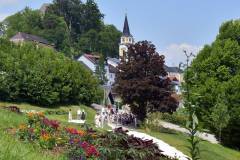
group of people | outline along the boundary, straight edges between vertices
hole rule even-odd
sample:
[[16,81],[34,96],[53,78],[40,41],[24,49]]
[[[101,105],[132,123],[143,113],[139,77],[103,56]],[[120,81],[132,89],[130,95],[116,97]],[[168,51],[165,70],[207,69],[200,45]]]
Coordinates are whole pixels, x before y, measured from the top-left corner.
[[118,121],[118,123],[122,124],[123,125],[129,126],[130,125],[134,125],[135,127],[136,121],[136,116],[131,113],[121,113],[117,115],[114,120],[115,122]]
[[96,127],[100,127],[103,128],[105,123],[115,123],[117,125],[133,126],[136,127],[137,121],[136,116],[131,113],[121,112],[112,110],[114,109],[109,107],[107,108],[102,108],[101,111],[96,114],[95,119]]

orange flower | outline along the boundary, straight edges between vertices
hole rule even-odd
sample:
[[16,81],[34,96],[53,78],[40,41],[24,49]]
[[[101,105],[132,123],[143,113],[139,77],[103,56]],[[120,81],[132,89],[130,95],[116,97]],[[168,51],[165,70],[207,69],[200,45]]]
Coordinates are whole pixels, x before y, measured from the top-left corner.
[[78,135],[83,136],[86,134],[85,131],[81,130],[78,130],[77,133]]
[[29,112],[28,115],[29,118],[31,118],[35,115],[34,114],[33,112]]
[[19,127],[20,130],[23,130],[27,128],[28,127],[24,124],[20,124]]
[[72,140],[75,142],[73,143],[79,143],[80,141],[81,140],[76,138]]
[[46,133],[44,134],[42,134],[41,137],[44,141],[48,141],[50,139],[50,135]]
[[40,117],[44,117],[44,113],[43,112],[39,112],[36,114]]

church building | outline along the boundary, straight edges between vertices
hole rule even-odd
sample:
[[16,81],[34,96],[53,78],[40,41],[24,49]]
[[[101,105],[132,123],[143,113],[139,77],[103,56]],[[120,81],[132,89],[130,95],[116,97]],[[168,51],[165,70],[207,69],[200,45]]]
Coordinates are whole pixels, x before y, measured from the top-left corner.
[[127,54],[128,45],[130,44],[134,44],[134,39],[130,32],[129,26],[128,22],[127,15],[125,15],[125,19],[124,24],[122,35],[120,40],[119,51],[119,58],[122,59],[126,59],[127,57],[126,52]]

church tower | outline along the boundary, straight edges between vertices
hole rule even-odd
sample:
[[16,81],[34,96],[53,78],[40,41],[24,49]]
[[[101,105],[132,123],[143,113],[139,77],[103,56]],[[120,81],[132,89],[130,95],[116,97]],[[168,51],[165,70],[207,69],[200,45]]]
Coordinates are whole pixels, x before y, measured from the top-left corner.
[[119,58],[122,59],[120,58],[126,59],[127,57],[127,55],[126,55],[128,47],[126,47],[130,44],[133,44],[134,42],[133,36],[131,35],[128,23],[127,15],[125,15],[125,18],[123,30],[120,42],[119,49]]

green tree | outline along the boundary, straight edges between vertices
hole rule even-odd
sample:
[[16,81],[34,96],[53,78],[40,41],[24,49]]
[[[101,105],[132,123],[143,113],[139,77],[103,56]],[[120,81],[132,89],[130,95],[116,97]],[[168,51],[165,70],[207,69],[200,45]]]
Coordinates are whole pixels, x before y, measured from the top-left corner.
[[164,78],[167,74],[164,68],[164,56],[160,55],[157,53],[154,45],[147,41],[142,41],[129,46],[127,56],[128,61],[122,60],[118,67],[118,71],[116,75],[116,92],[120,95],[122,99],[124,104],[129,104],[132,112],[137,115],[138,119],[143,121],[147,114],[154,111],[166,112],[171,113],[175,111],[178,106],[178,102],[172,95],[171,89],[170,80],[166,78]]
[[43,29],[41,32],[42,37],[46,38],[46,39],[54,44],[57,50],[59,50],[64,51],[64,50],[68,51],[70,47],[70,34],[67,26],[66,23],[63,18],[52,14],[45,14],[43,19],[42,22]]
[[32,34],[39,35],[39,32],[42,28],[42,20],[41,15],[39,11],[30,9],[31,8],[26,7],[25,9],[17,13],[6,18],[2,23],[5,24],[7,29],[6,28],[5,33],[9,39],[11,37],[14,35],[18,32],[24,32]]
[[218,132],[218,138],[221,143],[221,137],[222,129],[226,127],[227,127],[230,117],[228,112],[228,108],[223,101],[222,98],[225,98],[223,97],[219,98],[218,97],[217,103],[212,109],[212,111],[210,117],[212,125]]
[[55,14],[58,16],[64,17],[65,20],[67,24],[71,35],[71,39],[75,42],[79,39],[82,34],[85,33],[91,29],[99,31],[101,28],[103,23],[102,22],[103,15],[100,11],[96,3],[92,0],[87,0],[85,4],[80,0],[54,0],[52,5],[50,5],[47,11],[47,12],[51,14]]
[[106,74],[105,65],[105,61],[103,56],[101,53],[100,58],[98,64],[96,68],[96,75],[98,76],[98,80],[99,79],[101,84],[105,84],[107,81]]
[[82,103],[88,105],[94,102],[98,102],[102,97],[102,92],[99,85],[99,81],[87,70],[81,64],[66,57],[62,54],[55,51],[55,50],[43,47],[38,47],[30,43],[25,43],[21,45],[16,45],[4,39],[0,39],[0,100],[7,101],[29,102],[31,103],[45,105],[53,105],[65,103],[74,104]]
[[119,50],[119,46],[121,34],[121,32],[117,30],[115,26],[111,25],[105,25],[101,31],[99,33],[99,46],[98,50],[104,54],[104,57],[109,57],[107,56],[114,57],[118,57]]
[[105,25],[101,31],[99,32],[95,30],[92,29],[82,35],[79,40],[79,49],[84,52],[88,53],[89,52],[98,52],[103,53],[104,58],[108,57],[108,56],[112,57],[116,57],[118,56],[119,48],[119,42],[121,34],[113,25]]
[[222,129],[222,142],[227,145],[238,148],[240,148],[240,141],[238,137],[240,136],[240,119],[239,112],[240,84],[240,60],[239,62],[240,54],[240,38],[240,21],[238,20],[225,22],[220,28],[219,33],[215,41],[210,45],[204,46],[204,47],[193,61],[189,70],[190,77],[196,77],[188,82],[192,93],[196,94],[200,96],[199,98],[192,96],[191,102],[198,104],[197,110],[197,114],[200,120],[204,125],[204,127],[211,129],[214,133],[218,134],[217,130],[211,127],[211,118],[210,120],[211,115],[214,110],[212,109],[218,102],[218,97],[224,94],[226,100],[225,104],[227,105],[229,112],[230,119],[228,125]]
[[88,53],[97,52],[99,47],[98,48],[99,44],[99,39],[98,32],[95,30],[92,29],[90,30],[81,36],[79,42],[79,47],[81,51]]

